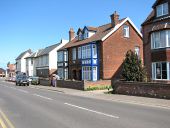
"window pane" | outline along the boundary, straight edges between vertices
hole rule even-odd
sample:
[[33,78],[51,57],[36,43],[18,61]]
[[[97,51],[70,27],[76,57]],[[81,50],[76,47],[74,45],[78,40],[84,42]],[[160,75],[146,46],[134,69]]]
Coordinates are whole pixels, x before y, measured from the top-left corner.
[[153,35],[155,35],[155,48],[159,48],[160,46],[160,32],[157,32]]
[[139,58],[140,48],[139,47],[135,47],[135,53]]
[[160,47],[166,47],[166,31],[161,31],[160,34]]
[[164,15],[168,14],[168,3],[164,3],[166,4],[163,4],[163,13]]
[[160,63],[156,63],[156,79],[161,79],[161,64]]
[[157,6],[157,17],[162,15],[162,5],[158,5],[160,6]]
[[162,63],[162,79],[167,79],[167,67],[166,63]]
[[124,32],[124,37],[129,37],[129,26],[125,25],[124,24],[123,34]]
[[170,30],[168,30],[168,44],[170,48]]

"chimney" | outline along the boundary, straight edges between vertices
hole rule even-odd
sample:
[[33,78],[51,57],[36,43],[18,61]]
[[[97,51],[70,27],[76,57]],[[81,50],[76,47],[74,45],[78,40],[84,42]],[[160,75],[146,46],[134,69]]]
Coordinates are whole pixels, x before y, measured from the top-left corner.
[[75,37],[75,33],[73,28],[70,28],[69,35],[69,41],[72,41]]
[[111,16],[111,21],[112,27],[115,27],[119,22],[119,16],[117,12],[115,10],[114,14],[111,15],[110,18]]

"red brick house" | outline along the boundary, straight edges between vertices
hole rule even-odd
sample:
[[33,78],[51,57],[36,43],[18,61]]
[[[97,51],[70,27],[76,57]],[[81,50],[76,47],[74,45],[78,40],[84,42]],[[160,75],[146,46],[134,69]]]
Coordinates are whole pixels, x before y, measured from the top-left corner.
[[6,71],[2,68],[0,68],[0,77],[5,77],[5,73]]
[[144,46],[144,63],[147,69],[148,75],[152,80],[162,81],[166,81],[170,80],[170,71],[169,73],[170,67],[170,0],[156,0],[152,7],[153,9],[152,11],[142,25],[143,36]]
[[142,59],[143,57],[143,46],[142,35],[131,20],[128,18],[119,19],[119,16],[116,11],[115,13],[111,15],[111,22],[107,24],[102,25],[98,27],[92,27],[86,26],[82,29],[80,27],[75,35],[74,29],[70,29],[69,34],[69,38],[70,40],[68,44],[67,44],[58,51],[58,74],[61,78],[66,79],[84,80],[95,81],[102,79],[103,80],[108,80],[118,78],[120,77],[120,69],[126,53],[130,49],[136,52]]

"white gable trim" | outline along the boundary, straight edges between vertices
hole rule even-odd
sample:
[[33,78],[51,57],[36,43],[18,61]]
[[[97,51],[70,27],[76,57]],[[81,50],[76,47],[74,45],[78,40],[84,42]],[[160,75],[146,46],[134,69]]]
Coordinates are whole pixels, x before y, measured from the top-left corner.
[[137,32],[141,37],[143,37],[141,32],[138,30],[134,23],[133,23],[129,17],[128,17],[121,22],[121,23],[116,25],[112,31],[107,34],[107,35],[102,38],[102,41],[106,40],[107,38],[120,28],[124,23],[128,21]]

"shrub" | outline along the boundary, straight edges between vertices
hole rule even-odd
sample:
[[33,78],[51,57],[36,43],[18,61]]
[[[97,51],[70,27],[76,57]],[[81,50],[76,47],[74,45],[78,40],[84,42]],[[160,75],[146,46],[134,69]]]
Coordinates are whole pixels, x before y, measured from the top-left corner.
[[138,57],[139,56],[132,51],[130,50],[126,53],[126,57],[123,63],[122,75],[124,79],[124,80],[129,81],[138,81],[143,82],[141,81],[146,81],[147,77],[145,69],[142,64],[142,62],[140,58]]

